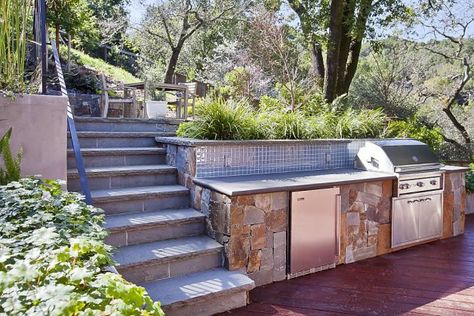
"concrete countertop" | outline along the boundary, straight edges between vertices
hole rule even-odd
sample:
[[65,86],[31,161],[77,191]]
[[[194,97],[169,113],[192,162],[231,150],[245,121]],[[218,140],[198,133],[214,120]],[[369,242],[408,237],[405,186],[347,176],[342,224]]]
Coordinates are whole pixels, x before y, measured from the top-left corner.
[[449,165],[445,165],[440,169],[448,173],[455,172],[464,172],[469,170],[471,169],[467,167],[457,166]]
[[265,193],[284,191],[293,191],[314,189],[352,183],[387,180],[396,178],[395,174],[389,174],[352,169],[339,169],[335,170],[330,170],[306,172],[284,173],[277,174],[259,175],[239,176],[216,178],[198,178],[194,179],[194,183],[229,196],[234,196],[250,194]]

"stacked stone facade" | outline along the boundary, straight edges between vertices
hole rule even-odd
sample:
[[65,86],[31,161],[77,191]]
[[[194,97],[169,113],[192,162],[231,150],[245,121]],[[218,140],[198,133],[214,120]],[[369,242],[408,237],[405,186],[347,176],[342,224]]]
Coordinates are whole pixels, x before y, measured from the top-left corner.
[[445,174],[444,188],[443,227],[443,238],[448,238],[453,236],[457,236],[464,233],[465,214],[466,206],[466,200],[465,179],[464,172],[449,172]]
[[341,194],[341,245],[339,263],[348,263],[376,256],[387,252],[390,247],[390,217],[392,190],[392,180],[362,183],[345,185],[340,186]]
[[224,246],[224,266],[230,270],[237,270],[245,272],[255,281],[257,286],[286,279],[287,245],[288,215],[289,209],[289,198],[287,192],[230,197],[213,191],[196,186],[194,207],[201,210],[207,217],[207,233]]

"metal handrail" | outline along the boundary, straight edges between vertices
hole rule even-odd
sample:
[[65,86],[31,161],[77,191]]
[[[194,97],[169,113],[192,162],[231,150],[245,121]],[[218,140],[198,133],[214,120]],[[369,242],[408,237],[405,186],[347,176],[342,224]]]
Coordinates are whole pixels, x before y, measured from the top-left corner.
[[[76,167],[78,171],[80,180],[81,190],[85,197],[86,204],[92,204],[92,199],[83,160],[82,158],[81,151],[76,129],[72,110],[69,99],[58,52],[55,41],[50,41],[54,58],[57,75],[59,82],[61,91],[61,95],[67,97],[67,119],[68,129],[70,133],[72,148],[74,152],[76,163]],[[42,93],[46,95],[46,74],[47,52],[47,42],[49,42],[46,30],[47,30],[46,19],[46,7],[45,0],[37,0],[40,26],[41,48],[42,87]]]
[[55,62],[55,64],[62,95],[68,98],[67,105],[67,117],[68,129],[69,129],[72,147],[75,155],[76,165],[79,174],[81,189],[84,196],[87,204],[92,204],[92,199],[83,161],[80,148],[80,144],[78,138],[73,115],[65,83],[61,65],[60,60],[55,41],[51,41],[51,45]]

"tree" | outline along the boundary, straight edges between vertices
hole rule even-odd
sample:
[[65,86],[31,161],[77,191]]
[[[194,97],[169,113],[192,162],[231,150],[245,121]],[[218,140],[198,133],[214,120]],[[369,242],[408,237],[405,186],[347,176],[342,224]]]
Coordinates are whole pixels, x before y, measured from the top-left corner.
[[130,0],[88,0],[91,9],[95,18],[96,18],[98,27],[100,34],[100,44],[104,45],[117,44],[121,45],[125,36],[125,33],[128,26],[128,14],[126,7],[130,2]]
[[[432,88],[428,86],[422,93],[424,97],[433,99],[440,107],[451,126],[455,128],[458,135],[452,137],[444,132],[443,137],[445,141],[451,144],[469,159],[473,159],[473,137],[467,125],[467,121],[459,112],[465,89],[472,79],[473,75],[472,64],[473,49],[472,45],[467,45],[468,30],[474,23],[474,4],[456,0],[445,1],[437,0],[432,0],[416,8],[419,18],[413,22],[415,26],[422,26],[425,31],[421,38],[431,40],[418,43],[419,48],[434,56],[439,57],[452,66],[453,71],[445,73],[443,78]],[[437,40],[446,43],[442,46],[434,44]],[[437,119],[435,124],[442,125],[442,119]]]
[[310,77],[302,55],[301,39],[295,34],[294,29],[282,21],[275,12],[270,11],[259,5],[255,10],[246,30],[241,39],[251,59],[255,64],[259,65],[280,89],[280,92],[288,96],[288,102],[287,106],[292,110],[294,110],[302,105],[300,96],[303,89],[304,94],[308,96],[313,87]]
[[[375,26],[386,26],[396,18],[406,18],[410,12],[400,0],[330,0],[288,0],[288,3],[297,15],[300,21],[300,26],[312,55],[313,68],[316,79],[323,91],[326,101],[331,102],[338,96],[347,93],[357,69],[363,39],[376,34]],[[326,49],[326,58],[325,63],[323,57],[324,49]]]
[[55,38],[57,47],[59,48],[60,42],[60,31],[62,30],[73,36],[80,34],[84,37],[92,37],[96,36],[95,19],[87,1],[85,0],[46,0],[47,10],[47,20],[55,29]]
[[220,21],[237,19],[250,4],[249,0],[240,0],[236,1],[226,0],[168,0],[156,5],[149,6],[141,27],[144,32],[165,44],[170,49],[164,81],[171,84],[177,66],[180,55],[187,41],[201,29],[212,26]]
[[396,37],[392,37],[384,40],[370,43],[372,45],[365,45],[361,52],[361,57],[357,71],[349,91],[349,98],[352,104],[357,104],[358,107],[369,108],[377,108],[381,107],[389,117],[397,119],[405,119],[416,114],[418,102],[422,103],[423,99],[417,100],[418,89],[423,85],[418,79],[418,75],[424,68],[420,67],[418,60],[420,57],[416,48],[416,44]]

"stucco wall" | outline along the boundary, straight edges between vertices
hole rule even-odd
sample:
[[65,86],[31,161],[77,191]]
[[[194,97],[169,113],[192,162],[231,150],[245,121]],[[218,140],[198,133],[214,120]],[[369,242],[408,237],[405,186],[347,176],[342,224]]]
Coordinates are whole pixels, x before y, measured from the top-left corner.
[[[3,135],[10,127],[14,127],[11,142],[13,154],[17,152],[21,149],[23,153],[21,168],[22,176],[40,175],[45,178],[66,180],[66,160],[67,126],[66,114],[67,108],[67,98],[58,96],[24,95],[11,99],[0,96],[0,135]],[[0,163],[4,162],[0,158]]]

